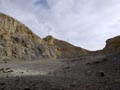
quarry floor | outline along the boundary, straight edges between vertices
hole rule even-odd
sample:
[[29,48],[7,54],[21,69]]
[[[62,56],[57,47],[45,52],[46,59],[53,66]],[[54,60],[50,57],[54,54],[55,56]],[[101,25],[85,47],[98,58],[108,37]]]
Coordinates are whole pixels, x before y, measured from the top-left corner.
[[113,58],[107,58],[103,56],[101,57],[102,56],[93,57],[95,56],[90,57],[86,56],[88,57],[76,58],[72,59],[68,59],[48,60],[42,60],[22,61],[12,61],[5,63],[1,63],[0,66],[0,90],[120,90],[120,60]]

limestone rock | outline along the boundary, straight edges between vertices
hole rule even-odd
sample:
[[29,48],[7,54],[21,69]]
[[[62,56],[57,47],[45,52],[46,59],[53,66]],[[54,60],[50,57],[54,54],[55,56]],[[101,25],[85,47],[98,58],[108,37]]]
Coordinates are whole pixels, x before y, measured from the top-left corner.
[[15,59],[19,59],[30,60],[38,57],[42,57],[42,54],[40,53],[44,52],[42,50],[42,43],[41,45],[42,39],[40,38],[36,35],[28,28],[23,24],[11,17],[4,14],[0,13],[0,59],[2,59],[2,60],[7,58],[11,60]]
[[120,36],[118,36],[107,40],[106,43],[106,45],[104,49],[102,50],[107,53],[109,53],[107,52],[112,53],[113,53],[117,51],[120,51]]
[[47,36],[46,38],[42,39],[33,33],[30,29],[20,22],[9,16],[4,14],[0,13],[0,60],[30,60],[44,58],[50,58],[54,59],[59,58],[72,58],[77,57],[81,55],[85,55],[88,54],[89,51],[86,50],[72,45],[69,43],[61,40],[55,39],[55,38],[51,36]]
[[67,42],[61,40],[55,39],[55,38],[51,36],[47,36],[47,37],[43,39],[49,46],[49,48],[48,48],[50,52],[56,54],[53,56],[56,56],[58,58],[71,58],[80,57],[78,56],[89,54],[89,51],[79,47],[74,46],[71,44]]

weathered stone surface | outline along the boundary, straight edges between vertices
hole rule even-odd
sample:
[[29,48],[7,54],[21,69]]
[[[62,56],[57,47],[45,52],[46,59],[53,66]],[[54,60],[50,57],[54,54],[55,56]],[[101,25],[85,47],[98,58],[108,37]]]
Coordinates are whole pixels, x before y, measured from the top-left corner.
[[7,59],[12,60],[16,59],[15,60],[21,59],[28,60],[42,58],[61,58],[71,58],[76,57],[82,55],[88,54],[88,51],[84,49],[77,47],[74,46],[64,41],[58,40],[54,38],[51,36],[47,36],[46,38],[42,39],[36,35],[28,28],[23,24],[11,17],[4,14],[0,13],[0,59],[2,60]]
[[120,52],[120,36],[115,36],[117,37],[114,37],[110,39],[106,40],[106,44],[104,48],[101,50],[91,52],[91,54],[100,55],[107,55],[116,53]]
[[106,43],[106,45],[104,49],[103,48],[103,52],[108,53],[114,53],[118,51],[120,51],[120,36],[118,36],[107,40]]
[[42,43],[42,39],[37,36],[28,28],[23,24],[16,20],[11,17],[4,14],[0,13],[0,59],[3,59],[1,60],[8,58],[11,60],[14,59],[23,59],[25,60],[30,59],[28,60],[40,57],[42,58],[42,52],[44,51],[42,51],[40,46],[42,46],[41,41]]
[[[43,39],[47,44],[48,45],[49,45],[48,49],[50,54],[51,54],[51,56],[56,56],[58,58],[69,58],[80,57],[78,56],[89,54],[89,51],[81,48],[79,47],[74,46],[67,42],[53,38],[52,36],[47,36],[47,37]],[[55,55],[54,54],[55,52]]]

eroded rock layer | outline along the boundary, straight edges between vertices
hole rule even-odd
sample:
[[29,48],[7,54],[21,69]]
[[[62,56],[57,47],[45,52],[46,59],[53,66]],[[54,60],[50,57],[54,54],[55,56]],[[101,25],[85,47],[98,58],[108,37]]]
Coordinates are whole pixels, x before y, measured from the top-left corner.
[[49,49],[48,47],[49,51],[51,51],[51,55],[53,53],[51,49],[54,49],[56,54],[55,55],[56,57],[61,58],[71,58],[75,57],[76,58],[82,55],[86,55],[89,54],[89,51],[79,47],[74,46],[71,44],[67,42],[53,38],[52,36],[47,36],[47,37],[43,39],[46,43],[47,41],[47,45],[49,45]]
[[51,36],[47,36],[46,38],[42,39],[36,35],[28,28],[23,24],[11,17],[7,15],[0,13],[0,59],[3,60],[14,60],[20,59],[27,60],[43,58],[73,58],[82,55],[87,54],[88,52],[87,50],[77,47],[74,46],[64,41],[58,40],[54,38]]
[[42,47],[41,42],[42,40],[37,36],[28,28],[23,24],[16,20],[11,17],[4,14],[0,14],[0,59],[26,59],[24,60],[28,59],[32,59],[38,57],[43,57],[39,55],[42,55]]

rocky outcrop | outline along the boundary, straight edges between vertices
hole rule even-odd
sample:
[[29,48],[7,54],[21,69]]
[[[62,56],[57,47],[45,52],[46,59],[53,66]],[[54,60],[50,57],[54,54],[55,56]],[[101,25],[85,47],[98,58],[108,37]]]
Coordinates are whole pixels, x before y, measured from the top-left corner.
[[101,50],[95,51],[90,53],[93,55],[93,54],[96,55],[102,55],[100,54],[105,55],[110,55],[115,54],[120,52],[120,36],[115,36],[117,37],[114,37],[110,39],[106,40],[106,44],[104,48]]
[[104,50],[101,50],[102,54],[112,54],[116,53],[120,51],[120,36],[118,36],[107,40],[106,42],[106,46],[102,49]]
[[42,40],[37,36],[28,28],[23,24],[16,20],[11,17],[4,14],[0,13],[0,59],[5,60],[11,59],[9,60],[16,59],[23,59],[25,60],[30,59],[28,60],[33,59],[38,57],[42,57],[42,43],[41,45]]
[[0,13],[0,60],[19,60],[17,59],[24,60],[29,60],[43,58],[50,58],[54,59],[59,58],[74,58],[78,57],[82,55],[95,54],[106,54],[113,53],[117,51],[120,51],[120,36],[115,37],[110,39],[106,41],[106,45],[104,49],[95,52],[91,52],[85,49],[78,47],[75,46],[70,44],[70,43],[60,40],[56,39],[55,38],[51,36],[47,36],[47,37],[42,39],[36,35],[27,27],[23,24],[11,17],[4,14]]
[[119,49],[120,47],[120,36],[118,36],[107,40],[106,43],[106,45],[104,49],[110,49],[114,50],[115,49]]
[[27,27],[23,24],[11,17],[4,14],[0,13],[0,60],[23,60],[29,60],[43,58],[73,58],[82,55],[88,54],[88,51],[84,49],[74,46],[64,41],[58,40],[54,38],[51,36],[47,36],[46,38],[42,39],[36,35]]
[[61,40],[55,39],[55,38],[51,36],[47,36],[47,37],[43,39],[47,44],[49,47],[48,49],[51,53],[52,56],[54,52],[55,53],[54,57],[55,56],[58,58],[71,58],[78,57],[82,55],[86,55],[89,54],[89,51],[79,47],[74,46],[71,44],[67,42]]

